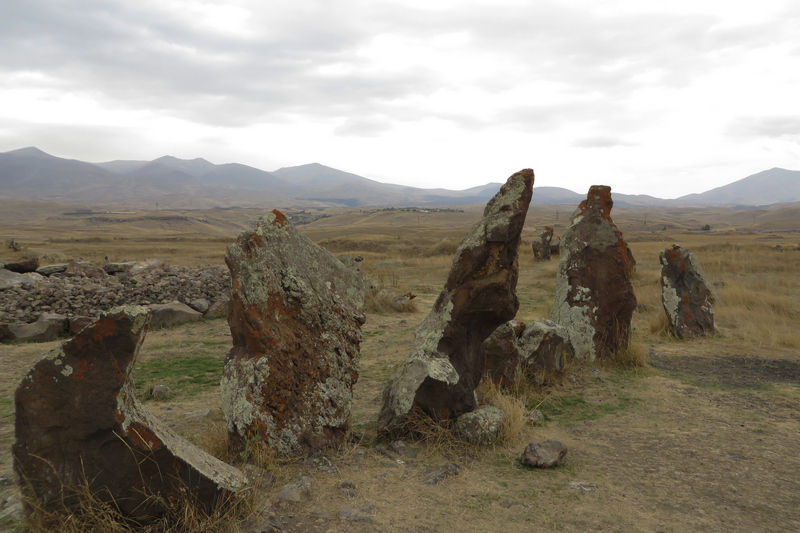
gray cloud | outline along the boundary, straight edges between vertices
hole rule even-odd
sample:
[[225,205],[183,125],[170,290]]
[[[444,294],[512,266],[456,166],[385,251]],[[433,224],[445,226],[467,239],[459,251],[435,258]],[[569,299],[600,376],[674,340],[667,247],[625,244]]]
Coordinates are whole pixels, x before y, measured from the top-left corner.
[[[637,90],[651,85],[681,87],[747,49],[766,46],[785,37],[791,24],[720,28],[716,18],[652,13],[604,18],[554,2],[532,2],[518,7],[490,9],[469,4],[447,11],[422,10],[356,0],[315,0],[283,6],[254,2],[251,24],[257,31],[256,35],[223,34],[191,24],[189,16],[156,12],[143,3],[124,0],[27,0],[0,2],[0,76],[22,71],[46,72],[55,88],[91,94],[111,104],[146,109],[208,125],[239,126],[262,122],[278,123],[296,119],[339,118],[347,120],[337,132],[343,135],[373,135],[385,130],[387,120],[418,120],[431,114],[466,128],[478,129],[496,123],[538,128],[557,127],[561,122],[579,120],[624,134],[641,126],[641,120],[625,111],[624,101]],[[562,86],[565,100],[596,102],[555,104],[537,101],[534,94],[529,107],[502,110],[490,120],[477,120],[473,109],[422,112],[397,103],[412,96],[426,97],[443,88],[458,89],[457,83],[432,70],[418,66],[398,73],[365,74],[368,61],[357,53],[381,32],[400,35],[425,42],[446,33],[466,34],[470,42],[456,53],[467,64],[478,57],[495,57],[514,66],[502,77],[478,76],[477,86],[497,96],[516,84],[542,80]],[[335,65],[337,74],[321,72]]]
[[792,116],[747,117],[741,117],[731,122],[727,128],[728,135],[739,137],[795,138],[800,143],[800,115]]

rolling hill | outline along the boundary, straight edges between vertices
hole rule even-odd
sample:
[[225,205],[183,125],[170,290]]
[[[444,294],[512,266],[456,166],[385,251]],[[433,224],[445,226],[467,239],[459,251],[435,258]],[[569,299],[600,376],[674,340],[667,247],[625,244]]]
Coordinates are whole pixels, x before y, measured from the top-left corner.
[[[490,183],[464,190],[426,189],[383,183],[316,163],[284,168],[269,172],[237,163],[217,165],[201,158],[187,160],[166,156],[150,161],[119,160],[95,164],[55,157],[33,147],[0,153],[0,197],[8,199],[38,200],[101,205],[160,205],[165,208],[260,207],[265,205],[302,208],[412,206],[449,206],[485,203],[497,192],[502,183]],[[730,205],[756,206],[800,201],[800,172],[775,168],[703,193],[684,196],[676,200],[665,200],[644,195],[614,194],[615,205],[636,207]],[[585,198],[585,192],[574,192],[560,187],[535,187],[532,204],[576,204]]]

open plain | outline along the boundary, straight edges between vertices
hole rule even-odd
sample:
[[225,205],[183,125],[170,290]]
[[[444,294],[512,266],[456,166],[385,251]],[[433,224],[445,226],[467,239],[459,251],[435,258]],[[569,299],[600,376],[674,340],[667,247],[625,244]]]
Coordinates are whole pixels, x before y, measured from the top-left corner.
[[[542,425],[519,424],[495,447],[474,447],[432,434],[428,439],[408,443],[418,451],[415,459],[393,456],[374,435],[382,387],[409,353],[416,324],[428,313],[447,276],[453,252],[482,211],[482,205],[456,209],[367,209],[286,210],[307,236],[336,255],[363,255],[365,272],[377,285],[416,293],[416,306],[408,312],[370,310],[363,331],[360,379],[356,385],[349,443],[325,454],[335,468],[319,469],[320,459],[294,460],[272,458],[265,463],[275,479],[261,499],[287,531],[392,531],[425,532],[474,531],[687,531],[800,531],[800,267],[800,211],[795,207],[755,210],[683,208],[615,208],[611,215],[624,233],[637,262],[634,285],[639,304],[633,318],[634,344],[646,354],[647,366],[640,368],[572,364],[561,381],[504,393],[484,387],[484,401],[518,412],[518,422],[532,409],[544,414]],[[115,211],[91,208],[80,214],[67,204],[4,201],[0,203],[0,243],[12,239],[39,256],[43,264],[83,259],[97,263],[159,257],[176,266],[224,265],[225,247],[271,208],[168,211]],[[219,455],[224,432],[218,380],[232,339],[225,319],[149,332],[134,374],[143,405],[182,434]],[[667,335],[660,297],[658,254],[674,242],[694,252],[717,290],[716,337],[681,342]],[[575,206],[531,205],[521,246],[518,321],[548,317],[553,299],[557,261],[535,262],[529,245],[543,225],[551,225],[560,236]],[[0,344],[0,454],[1,498],[14,493],[10,447],[14,437],[14,389],[31,366],[59,343]],[[561,466],[551,470],[530,470],[520,465],[519,456],[527,443],[555,439],[567,444],[570,452]],[[275,499],[281,487],[303,474],[313,479],[312,494],[298,504],[281,503]],[[449,462],[459,464],[461,473],[435,485],[425,484],[426,470]],[[340,509],[368,507],[372,523],[339,520]],[[170,385],[175,395],[162,401],[147,398],[156,384]],[[346,496],[337,488],[342,479],[354,482],[356,495]],[[0,263],[21,255],[3,247]],[[229,527],[254,532],[247,522]],[[25,531],[21,525],[6,523],[0,527]]]

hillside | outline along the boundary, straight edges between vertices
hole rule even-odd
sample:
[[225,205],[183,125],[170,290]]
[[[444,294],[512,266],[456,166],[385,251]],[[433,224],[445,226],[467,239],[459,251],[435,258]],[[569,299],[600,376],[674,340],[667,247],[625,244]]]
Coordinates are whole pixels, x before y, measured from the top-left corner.
[[[0,189],[2,198],[138,208],[157,206],[172,209],[181,209],[277,206],[283,208],[301,208],[415,206],[461,206],[486,203],[502,185],[495,182],[463,190],[427,189],[383,183],[317,163],[284,168],[269,172],[237,163],[215,164],[201,158],[187,160],[166,156],[150,161],[119,160],[95,164],[55,157],[35,148],[31,147],[0,154]],[[614,191],[614,202],[619,207],[715,206],[732,205],[759,206],[800,201],[800,172],[774,168],[701,194],[688,195],[675,200],[666,200],[644,195],[627,195]],[[532,203],[577,205],[585,196],[585,192],[545,186],[535,187]]]

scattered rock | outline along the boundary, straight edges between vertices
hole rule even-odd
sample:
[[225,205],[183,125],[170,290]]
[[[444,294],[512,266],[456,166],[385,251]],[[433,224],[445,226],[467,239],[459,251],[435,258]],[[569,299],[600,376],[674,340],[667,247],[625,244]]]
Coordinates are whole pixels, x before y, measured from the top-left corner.
[[375,523],[375,518],[374,514],[375,508],[374,504],[367,504],[359,508],[350,508],[340,509],[338,512],[338,516],[339,520],[366,523]]
[[692,252],[675,244],[658,256],[662,265],[661,280],[663,307],[668,317],[673,333],[681,339],[715,334],[713,305],[715,296],[696,257]]
[[169,327],[189,322],[196,321],[204,317],[202,314],[183,303],[174,302],[165,304],[153,304],[149,306],[152,312],[152,327],[155,328]]
[[297,503],[311,494],[313,482],[310,478],[303,476],[295,482],[291,484],[284,485],[277,497],[278,500],[290,503]]
[[34,273],[39,267],[39,258],[34,254],[28,254],[25,258],[4,264],[4,269],[8,270],[12,272],[24,274],[25,273]]
[[130,271],[137,263],[136,261],[128,261],[130,262],[114,263],[106,263],[103,267],[104,271],[109,274],[112,275]]
[[104,269],[97,267],[85,262],[71,262],[67,267],[63,273],[64,277],[71,278],[78,278],[101,279],[107,277],[108,275]]
[[189,307],[200,313],[205,313],[209,308],[211,304],[207,299],[203,298],[197,298],[199,299],[194,299],[188,302]]
[[352,387],[358,378],[359,349],[362,336],[360,326],[365,322],[363,285],[359,276],[298,231],[281,212],[275,210],[263,217],[254,233],[244,233],[227,249],[226,260],[232,275],[231,309],[228,318],[234,346],[226,358],[221,387],[229,434],[245,439],[258,437],[278,454],[293,454],[342,443],[345,436],[352,403]]
[[544,415],[543,415],[542,411],[537,409],[538,410],[533,410],[528,413],[525,418],[527,422],[534,426],[540,426],[544,423],[545,419]]
[[320,472],[332,474],[338,473],[338,469],[327,457],[323,456],[319,456],[311,459],[311,461],[313,468]]
[[22,342],[43,341],[55,340],[67,334],[69,323],[67,317],[58,314],[50,313],[41,314],[36,322],[29,324],[22,323],[8,324],[8,339]]
[[593,361],[598,357],[606,357],[629,342],[631,318],[636,306],[636,299],[630,279],[636,266],[632,254],[622,235],[609,215],[613,205],[610,186],[591,186],[587,196],[573,215],[562,239],[561,254],[557,276],[555,301],[550,316],[551,320],[567,328],[578,360]]
[[499,327],[484,343],[486,358],[486,373],[498,384],[504,387],[513,387],[523,377],[533,384],[541,385],[561,376],[566,363],[575,355],[567,329],[549,320],[540,319],[526,326],[523,322],[511,321]]
[[387,448],[392,452],[402,457],[412,459],[417,457],[417,451],[412,447],[408,445],[402,440],[396,440],[389,444]]
[[484,373],[484,357],[483,342],[497,327],[514,317],[519,306],[516,290],[520,236],[531,198],[534,176],[532,169],[525,169],[511,176],[485,208],[484,216],[471,230],[457,251],[446,283],[431,312],[416,329],[413,354],[395,374],[383,393],[383,404],[379,415],[378,430],[384,434],[402,434],[407,417],[415,406],[435,420],[454,418],[477,408],[475,389]]
[[530,443],[525,449],[522,454],[521,460],[524,465],[539,468],[547,468],[557,466],[568,453],[566,445],[554,440],[548,440],[542,443]]
[[193,500],[210,507],[221,497],[223,502],[231,499],[229,495],[245,486],[246,480],[242,472],[210,456],[180,437],[145,410],[136,397],[130,374],[149,325],[150,312],[142,307],[124,307],[105,313],[71,340],[65,342],[36,364],[22,381],[16,392],[16,439],[12,449],[16,474],[27,481],[22,487],[27,497],[37,499],[46,509],[62,509],[64,504],[73,505],[75,489],[87,481],[92,494],[104,501],[113,502],[123,515],[146,521],[164,511],[162,500],[151,496],[176,497],[188,491]]
[[142,261],[138,261],[126,271],[132,276],[141,275],[152,271],[159,268],[163,267],[165,263],[163,258],[150,258]]
[[567,488],[570,490],[584,492],[591,492],[596,491],[598,487],[596,484],[583,482],[573,482],[568,482]]
[[492,406],[482,406],[469,413],[461,415],[456,421],[454,425],[454,433],[463,440],[472,444],[486,445],[496,442],[499,436],[506,418],[506,414],[501,410]]
[[459,474],[461,469],[457,464],[451,463],[447,463],[435,469],[427,469],[422,473],[426,475],[431,474],[425,479],[424,483],[432,485],[438,484],[448,478]]
[[167,399],[172,397],[174,393],[170,387],[165,385],[160,384],[154,386],[152,392],[152,398],[156,400],[162,400]]
[[26,288],[32,288],[41,284],[46,279],[41,275],[34,272],[20,274],[4,269],[0,269],[0,290],[3,291],[19,286]]
[[208,319],[215,318],[227,317],[229,309],[230,299],[229,295],[225,295],[221,296],[218,300],[211,304],[205,313],[203,317]]
[[358,496],[355,485],[352,481],[348,480],[342,480],[336,485],[341,495],[347,498],[354,498]]
[[56,273],[61,273],[66,271],[69,265],[70,264],[64,263],[59,264],[54,264],[43,266],[38,267],[35,272],[43,276],[49,276]]

